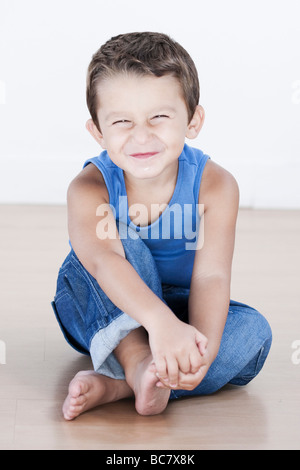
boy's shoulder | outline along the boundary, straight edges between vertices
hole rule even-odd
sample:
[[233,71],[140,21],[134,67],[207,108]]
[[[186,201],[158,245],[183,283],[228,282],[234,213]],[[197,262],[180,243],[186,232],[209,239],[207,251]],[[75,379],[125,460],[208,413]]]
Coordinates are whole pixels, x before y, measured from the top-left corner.
[[108,193],[106,185],[103,177],[101,173],[94,164],[88,164],[79,172],[69,184],[67,193],[68,201],[71,199],[81,200],[85,200],[89,196],[97,196],[101,199],[108,200]]
[[238,203],[239,199],[239,186],[234,176],[227,170],[212,160],[210,158],[206,163],[203,173],[199,196],[199,202],[205,204],[211,201],[213,204],[220,202],[225,203],[223,202],[234,203]]

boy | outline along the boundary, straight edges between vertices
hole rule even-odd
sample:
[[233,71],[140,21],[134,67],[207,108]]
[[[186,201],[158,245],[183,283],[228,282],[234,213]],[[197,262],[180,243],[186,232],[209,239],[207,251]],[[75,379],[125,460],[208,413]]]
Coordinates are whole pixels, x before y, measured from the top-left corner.
[[100,156],[87,160],[83,169],[68,187],[68,222],[71,250],[59,271],[56,296],[52,305],[66,338],[76,349],[91,356],[95,371],[80,371],[71,382],[63,408],[64,419],[70,420],[85,411],[101,404],[133,395],[138,414],[147,415],[162,413],[170,399],[182,396],[212,393],[228,383],[243,385],[250,381],[262,367],[271,346],[271,330],[266,320],[255,309],[230,300],[230,279],[239,197],[238,186],[233,176],[200,151],[187,145],[184,140],[197,138],[204,121],[204,110],[199,104],[199,86],[196,68],[188,53],[177,43],[164,34],[146,32],[120,35],[108,41],[94,54],[88,70],[87,83],[87,102],[91,117],[87,123],[87,129],[104,150]]

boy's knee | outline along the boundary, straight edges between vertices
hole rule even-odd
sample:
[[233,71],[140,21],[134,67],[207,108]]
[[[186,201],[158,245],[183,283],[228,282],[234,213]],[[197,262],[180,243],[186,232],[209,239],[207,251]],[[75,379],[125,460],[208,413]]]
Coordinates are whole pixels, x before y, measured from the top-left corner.
[[258,337],[262,340],[265,345],[266,342],[266,345],[271,344],[272,340],[272,331],[269,323],[265,317],[257,311],[257,317],[256,326]]
[[[237,322],[236,326],[240,326],[240,334],[246,337],[245,339],[251,337],[259,347],[266,341],[272,339],[272,331],[269,323],[265,317],[259,312],[255,309],[251,307],[246,306],[240,307],[235,307],[236,310],[230,313],[238,314]],[[233,315],[232,319],[235,320],[235,315]]]
[[[272,331],[268,321],[264,316],[252,308],[251,311],[247,312],[251,314],[245,316],[244,333],[245,334],[243,343],[241,343],[240,357],[244,365],[236,376],[230,380],[230,384],[241,385],[245,385],[255,378],[261,370],[266,360],[270,350],[272,342]],[[247,360],[246,363],[243,361]]]
[[[254,353],[252,357],[257,357],[257,369],[260,362],[263,362],[259,370],[260,370],[268,354],[271,346],[272,340],[272,331],[269,323],[263,315],[256,311],[255,310],[252,317],[247,327],[249,328],[247,335],[251,340],[253,347],[249,349],[251,349]],[[254,375],[256,375],[257,371]]]
[[264,366],[266,360],[270,350],[272,339],[272,337],[268,337],[257,353],[249,362],[229,383],[235,385],[239,385],[241,386],[246,385],[256,377]]

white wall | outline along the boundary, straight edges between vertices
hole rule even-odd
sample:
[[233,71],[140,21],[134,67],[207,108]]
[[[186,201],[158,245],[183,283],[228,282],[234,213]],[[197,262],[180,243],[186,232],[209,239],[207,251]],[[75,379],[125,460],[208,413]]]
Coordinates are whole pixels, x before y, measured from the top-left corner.
[[276,208],[300,208],[300,26],[300,0],[185,0],[153,0],[149,2],[135,0],[0,0],[0,203],[65,203],[66,190],[70,181],[80,170],[85,159],[98,154],[100,150],[84,128],[89,115],[85,103],[85,75],[90,58],[100,45],[112,36],[123,32],[150,30],[168,33],[183,45],[190,53],[198,68],[201,85],[201,103],[206,111],[206,123],[198,139],[192,142],[233,173],[239,181],[241,196],[241,206]]

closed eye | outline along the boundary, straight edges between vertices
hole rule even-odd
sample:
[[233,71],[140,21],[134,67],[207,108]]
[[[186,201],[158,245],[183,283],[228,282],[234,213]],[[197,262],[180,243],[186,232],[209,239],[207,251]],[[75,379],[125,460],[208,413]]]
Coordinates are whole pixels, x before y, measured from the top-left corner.
[[170,117],[169,116],[161,114],[159,115],[157,115],[152,118],[153,119],[166,118]]
[[130,121],[123,119],[122,120],[118,120],[112,123],[114,124],[112,125],[117,124],[125,124],[130,123]]

